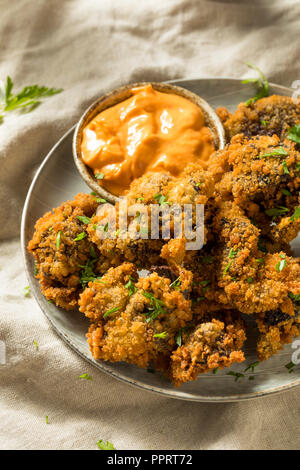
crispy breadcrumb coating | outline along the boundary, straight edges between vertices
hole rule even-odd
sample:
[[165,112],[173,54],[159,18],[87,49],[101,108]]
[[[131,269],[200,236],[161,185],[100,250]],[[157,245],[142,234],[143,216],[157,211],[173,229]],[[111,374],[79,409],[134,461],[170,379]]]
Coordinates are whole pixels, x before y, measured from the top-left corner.
[[68,310],[76,307],[79,291],[81,287],[80,283],[80,279],[82,268],[90,258],[91,254],[91,249],[96,250],[86,235],[86,224],[79,217],[89,217],[96,211],[97,205],[95,197],[85,194],[78,194],[73,201],[67,201],[51,212],[47,212],[43,217],[38,220],[35,226],[35,232],[32,239],[28,245],[28,249],[34,256],[38,273],[36,277],[39,279],[42,292],[48,300],[54,301],[56,305]]
[[275,134],[282,140],[285,138],[289,128],[294,126],[300,123],[300,99],[296,105],[292,97],[274,95],[269,97],[261,99],[247,106],[244,102],[240,104],[234,114],[229,113],[225,108],[218,108],[217,112],[224,126],[227,137],[229,140],[237,134],[243,133],[247,137],[251,137],[261,135],[273,136]]
[[245,358],[241,349],[246,339],[245,329],[245,325],[243,321],[236,312],[228,311],[221,316],[221,320],[215,318],[200,323],[195,326],[194,330],[185,333],[183,345],[176,349],[171,356],[170,376],[175,385],[179,386],[184,383],[196,379],[199,374],[211,371],[217,368],[221,369],[227,367],[236,362],[243,362]]

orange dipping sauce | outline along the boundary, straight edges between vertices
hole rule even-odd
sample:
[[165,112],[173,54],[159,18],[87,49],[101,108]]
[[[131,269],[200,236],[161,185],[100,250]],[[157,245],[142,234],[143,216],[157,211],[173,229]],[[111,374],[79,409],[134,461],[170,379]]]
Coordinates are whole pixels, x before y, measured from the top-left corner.
[[205,125],[204,114],[198,106],[187,99],[175,94],[164,93],[154,90],[151,85],[132,89],[133,96],[128,99],[101,112],[84,128],[81,146],[82,157],[85,164],[93,169],[95,175],[100,175],[99,183],[110,192],[116,195],[125,195],[132,181],[137,178],[147,173],[162,172],[175,176],[180,176],[187,164],[202,161],[206,161],[215,149],[213,132]]

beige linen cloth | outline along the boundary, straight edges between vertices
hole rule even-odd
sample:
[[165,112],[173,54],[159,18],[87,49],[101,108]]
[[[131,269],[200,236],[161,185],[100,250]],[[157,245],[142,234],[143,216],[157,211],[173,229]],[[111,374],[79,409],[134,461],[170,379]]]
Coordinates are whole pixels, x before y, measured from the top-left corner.
[[[241,77],[249,73],[243,62],[247,61],[258,64],[273,82],[289,86],[300,77],[299,47],[300,5],[298,0],[242,1],[210,0],[0,0],[0,79],[10,74],[19,90],[25,85],[35,83],[64,88],[64,93],[48,99],[32,113],[9,115],[0,127],[0,281],[0,339],[7,345],[7,365],[0,365],[0,449],[96,449],[98,439],[110,440],[119,449],[300,449],[299,433],[300,389],[249,402],[229,404],[200,404],[169,399],[138,390],[117,381],[91,367],[59,339],[46,320],[33,298],[24,298],[23,289],[28,283],[24,273],[18,238],[20,215],[28,187],[37,167],[56,141],[74,124],[87,105],[105,91],[125,83],[142,80],[165,80],[178,78],[217,77]],[[84,372],[94,377],[93,382],[77,379]],[[37,341],[40,350],[35,351],[33,340]],[[44,419],[49,415],[49,425]]]

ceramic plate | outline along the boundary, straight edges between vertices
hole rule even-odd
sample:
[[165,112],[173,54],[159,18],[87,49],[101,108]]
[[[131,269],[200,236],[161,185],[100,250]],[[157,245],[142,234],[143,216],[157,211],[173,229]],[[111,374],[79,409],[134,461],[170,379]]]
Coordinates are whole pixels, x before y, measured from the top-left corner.
[[[280,354],[259,365],[254,374],[250,371],[244,372],[246,367],[257,360],[255,350],[256,332],[250,321],[247,344],[245,348],[247,361],[239,365],[233,365],[231,370],[245,374],[244,378],[236,382],[233,376],[227,375],[228,370],[219,371],[215,376],[211,373],[202,375],[195,381],[176,388],[159,373],[153,373],[125,363],[112,363],[92,360],[85,337],[89,323],[80,312],[67,312],[48,302],[41,294],[38,283],[34,276],[34,264],[32,256],[27,253],[26,246],[32,236],[36,220],[49,210],[61,204],[61,202],[72,198],[79,192],[91,192],[81,178],[73,162],[72,149],[72,139],[74,128],[72,128],[58,142],[43,161],[30,187],[25,204],[22,217],[21,236],[25,267],[32,291],[40,307],[54,328],[64,341],[92,365],[118,379],[147,391],[151,391],[170,397],[192,401],[213,402],[226,402],[250,399],[279,392],[300,385],[300,367],[296,368],[293,373],[289,373],[285,365],[289,363],[294,351],[289,344]],[[239,80],[214,78],[173,81],[172,83],[184,87],[201,96],[214,107],[225,106],[233,111],[239,103],[246,100],[255,94],[255,89],[250,85],[242,85]],[[290,96],[292,91],[283,87],[272,85],[270,92]],[[300,254],[300,237],[292,243],[296,255]],[[253,374],[255,380],[248,380]]]

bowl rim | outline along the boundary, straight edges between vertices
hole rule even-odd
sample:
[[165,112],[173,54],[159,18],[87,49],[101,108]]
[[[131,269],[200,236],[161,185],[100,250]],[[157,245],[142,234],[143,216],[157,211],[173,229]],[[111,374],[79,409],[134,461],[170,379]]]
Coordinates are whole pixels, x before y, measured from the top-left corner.
[[226,142],[225,131],[220,119],[210,104],[200,96],[180,86],[170,83],[160,82],[144,81],[132,83],[122,86],[102,95],[87,108],[81,116],[75,128],[72,145],[73,158],[80,175],[89,187],[97,194],[109,202],[114,203],[119,201],[119,197],[111,193],[99,184],[92,171],[83,161],[80,148],[83,129],[93,118],[101,112],[133,96],[132,89],[145,86],[150,85],[156,90],[164,93],[175,94],[183,97],[200,107],[204,114],[206,124],[212,131],[214,135],[216,150],[224,149]]

